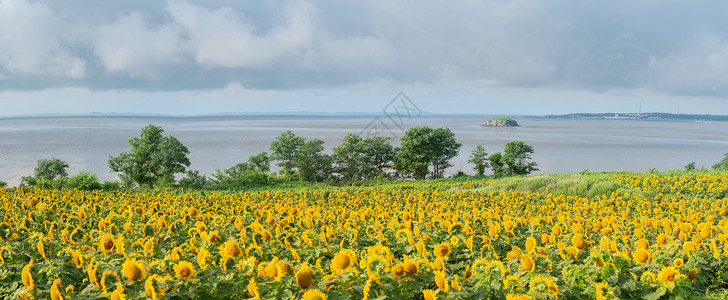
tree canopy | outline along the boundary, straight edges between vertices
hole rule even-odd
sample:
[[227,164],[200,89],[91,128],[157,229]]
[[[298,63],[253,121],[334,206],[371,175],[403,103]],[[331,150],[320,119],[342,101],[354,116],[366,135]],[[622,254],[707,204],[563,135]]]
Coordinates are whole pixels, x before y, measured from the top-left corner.
[[393,157],[394,149],[390,142],[390,137],[371,137],[363,138],[350,132],[343,139],[341,144],[333,148],[333,159],[336,165],[336,171],[339,175],[340,179],[347,181],[366,180],[372,179],[385,174]]
[[[395,167],[400,176],[407,177],[412,177],[416,179],[422,179],[426,178],[428,174],[434,178],[439,178],[443,176],[444,170],[448,167],[452,166],[449,162],[452,158],[456,156],[461,145],[455,138],[453,132],[447,128],[439,128],[435,129],[425,126],[421,127],[415,127],[408,129],[400,140],[400,146],[396,149],[394,157]],[[432,172],[429,171],[431,166]]]
[[190,164],[188,157],[189,150],[173,136],[163,136],[163,128],[153,125],[149,125],[141,129],[140,137],[135,137],[129,140],[130,152],[124,152],[115,157],[110,156],[108,163],[110,169],[114,172],[120,172],[119,176],[126,186],[161,186],[170,185],[175,182],[174,175],[185,171]]
[[469,162],[474,164],[474,168],[478,175],[484,175],[485,169],[490,165],[488,160],[487,153],[482,145],[478,145],[473,149],[468,161]]
[[527,175],[534,171],[538,171],[536,162],[528,161],[531,159],[531,155],[534,151],[532,147],[518,140],[514,140],[506,143],[503,155],[501,159],[506,168],[508,175]]
[[287,130],[277,137],[276,140],[271,143],[270,149],[272,152],[271,159],[279,161],[278,166],[282,168],[288,181],[292,175],[296,166],[296,159],[299,148],[304,144],[305,140],[303,137],[296,136],[292,131]]

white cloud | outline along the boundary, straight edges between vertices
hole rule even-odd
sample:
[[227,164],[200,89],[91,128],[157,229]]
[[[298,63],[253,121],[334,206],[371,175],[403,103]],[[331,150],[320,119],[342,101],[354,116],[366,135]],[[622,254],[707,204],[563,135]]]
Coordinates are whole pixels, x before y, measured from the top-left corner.
[[379,71],[391,69],[396,63],[396,50],[386,41],[380,38],[372,36],[352,35],[340,38],[336,38],[327,33],[323,33],[318,35],[313,46],[310,47],[307,52],[301,53],[301,64],[306,68],[312,69],[337,68],[349,70],[377,70]]
[[692,94],[701,94],[728,93],[728,47],[728,42],[713,35],[702,35],[683,52],[667,56],[656,63],[658,75],[655,83],[658,88],[671,91]]
[[151,25],[144,21],[140,12],[133,12],[119,18],[115,23],[99,27],[95,35],[95,53],[102,61],[107,71],[127,71],[133,76],[138,76],[155,78],[159,76],[157,72],[157,67],[166,65],[179,60],[182,50],[178,30],[171,24],[156,26]]
[[37,2],[33,3],[21,0],[5,0],[0,2],[0,65],[11,73],[66,76],[73,78],[79,78],[84,76],[86,72],[85,62],[71,54],[62,47],[64,40],[64,30],[68,30],[68,26],[55,16],[53,12],[49,7]]
[[170,2],[167,8],[174,20],[182,29],[184,35],[189,37],[186,49],[191,52],[197,63],[208,66],[233,68],[242,67],[261,67],[268,66],[284,55],[302,48],[308,45],[313,35],[313,19],[314,7],[306,2],[291,2],[283,9],[281,21],[274,24],[272,28],[263,34],[257,33],[260,28],[246,19],[244,15],[228,6],[213,10],[183,2]]

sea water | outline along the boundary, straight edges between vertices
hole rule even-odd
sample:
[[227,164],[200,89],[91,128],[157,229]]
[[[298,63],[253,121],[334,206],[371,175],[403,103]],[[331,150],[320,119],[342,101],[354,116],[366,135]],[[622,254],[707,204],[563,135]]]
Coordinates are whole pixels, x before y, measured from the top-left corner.
[[504,144],[512,140],[521,140],[534,148],[533,160],[538,163],[539,173],[569,173],[588,169],[592,171],[626,170],[639,171],[655,168],[659,170],[678,169],[691,162],[708,167],[721,160],[728,151],[728,124],[712,123],[617,119],[552,119],[528,117],[515,118],[521,126],[509,128],[480,127],[491,116],[457,115],[439,115],[411,116],[390,118],[383,114],[348,116],[277,116],[263,115],[207,117],[53,117],[15,118],[0,119],[0,179],[13,187],[19,183],[22,176],[32,175],[38,159],[56,157],[69,163],[68,173],[72,175],[81,171],[95,173],[102,181],[119,179],[108,168],[108,158],[129,150],[128,140],[139,135],[141,128],[149,124],[161,126],[167,135],[173,135],[190,150],[191,169],[209,174],[247,160],[248,156],[269,150],[270,144],[282,131],[289,130],[308,139],[323,139],[328,153],[349,132],[364,136],[371,135],[391,136],[395,146],[406,129],[417,126],[448,127],[462,145],[459,156],[455,157],[445,175],[450,175],[460,171],[470,174],[475,173],[467,160],[475,145],[483,145],[489,154],[503,150]]

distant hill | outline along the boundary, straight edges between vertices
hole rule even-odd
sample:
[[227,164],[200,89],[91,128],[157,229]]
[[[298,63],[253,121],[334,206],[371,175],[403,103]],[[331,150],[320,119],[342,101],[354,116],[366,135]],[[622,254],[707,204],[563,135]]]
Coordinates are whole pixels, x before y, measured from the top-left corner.
[[481,124],[481,126],[492,127],[515,127],[520,125],[513,119],[507,117],[501,116],[499,116],[491,119]]
[[662,120],[685,121],[721,122],[728,122],[728,116],[724,115],[694,114],[683,114],[661,113],[581,113],[573,113],[575,114],[555,115],[548,115],[544,118],[557,119],[574,119],[587,118],[592,119],[596,118],[605,119],[627,119],[650,120]]

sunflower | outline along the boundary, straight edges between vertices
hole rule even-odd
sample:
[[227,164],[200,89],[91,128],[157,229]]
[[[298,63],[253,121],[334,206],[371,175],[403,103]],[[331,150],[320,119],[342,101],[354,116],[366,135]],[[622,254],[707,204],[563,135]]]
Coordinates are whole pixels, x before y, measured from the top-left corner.
[[74,250],[72,253],[72,260],[76,267],[80,269],[84,266],[85,261],[84,256],[79,253],[79,251]]
[[123,235],[119,234],[119,236],[116,242],[115,243],[115,247],[117,252],[126,256],[125,243],[125,239]]
[[256,299],[260,299],[260,294],[259,292],[257,283],[256,283],[254,278],[251,278],[249,282],[247,287],[247,291],[251,297],[253,297]]
[[327,298],[325,294],[320,291],[316,289],[311,289],[307,291],[302,295],[302,300],[326,300]]
[[462,290],[462,286],[460,284],[458,279],[458,275],[454,275],[451,283],[451,287],[456,290],[460,291]]
[[435,261],[431,264],[431,268],[436,271],[440,271],[444,270],[445,266],[443,258],[439,257],[435,259]]
[[222,240],[218,230],[213,230],[215,231],[211,231],[207,236],[207,240],[210,242],[208,243],[216,243]]
[[647,249],[649,248],[650,244],[648,240],[644,239],[640,239],[635,242],[636,248]]
[[450,244],[446,242],[447,243],[443,243],[436,246],[435,247],[433,252],[436,257],[446,257],[451,254],[451,249]]
[[662,233],[656,238],[656,242],[661,245],[665,245],[667,241],[667,236],[663,233]]
[[435,282],[438,287],[441,291],[448,292],[449,290],[449,285],[444,273],[440,271],[436,271],[435,274]]
[[711,228],[705,227],[700,231],[700,236],[704,239],[708,239],[712,237],[712,233],[710,229]]
[[282,260],[277,260],[279,261],[275,264],[283,275],[287,274],[292,275],[293,275],[293,266],[287,262]]
[[61,280],[59,279],[55,279],[50,290],[50,295],[52,300],[63,300],[64,298],[61,294],[59,290],[59,286],[61,285]]
[[535,270],[535,265],[536,267],[534,260],[528,255],[525,254],[521,256],[521,263],[520,265],[521,269],[532,272],[536,271]]
[[607,294],[609,293],[609,287],[608,283],[602,282],[598,282],[600,283],[596,283],[595,287],[596,293],[596,299],[599,300],[604,300],[608,299],[605,295],[605,289]]
[[540,293],[546,293],[550,294],[555,297],[559,292],[558,285],[554,281],[552,277],[539,276],[535,276],[529,283],[529,287],[530,291]]
[[171,280],[170,276],[163,277],[156,274],[153,274],[149,276],[144,285],[145,293],[154,300],[160,298],[164,295],[165,291],[160,285],[158,290],[154,287],[155,281],[158,286],[160,282],[164,284],[167,280]]
[[513,275],[509,275],[502,281],[504,289],[512,289],[513,287],[517,287],[517,289],[521,289],[520,288],[518,285],[520,284],[520,278],[517,276]]
[[330,269],[334,272],[343,272],[352,269],[357,260],[356,255],[352,250],[348,249],[341,249],[331,261]]
[[670,289],[674,288],[677,280],[682,276],[676,268],[672,267],[665,267],[660,270],[657,276],[658,281],[664,286]]
[[31,260],[27,265],[26,264],[22,270],[21,275],[22,282],[28,289],[33,290],[35,287],[35,282],[33,278],[31,273],[31,269],[33,265],[33,261],[31,258]]
[[652,259],[652,255],[649,251],[644,249],[645,248],[638,248],[637,250],[632,253],[632,256],[635,261],[640,264],[644,264],[650,262]]
[[124,294],[124,290],[123,285],[119,284],[121,285],[117,285],[116,289],[114,290],[110,296],[110,300],[126,300],[126,295]]
[[424,297],[425,300],[437,300],[436,293],[437,295],[437,292],[430,289],[424,289],[426,290],[422,290]]
[[219,247],[220,253],[222,257],[236,257],[240,256],[241,252],[237,242],[234,240],[229,240]]
[[695,268],[694,268],[690,270],[687,275],[688,278],[695,278],[697,276],[698,272],[699,271]]
[[419,240],[415,245],[417,252],[424,256],[426,251],[426,248],[423,241],[421,240]]
[[154,246],[154,242],[152,238],[149,238],[143,245],[143,249],[145,253],[149,256],[152,256],[153,254]]
[[206,266],[212,255],[211,254],[208,250],[204,249],[200,249],[197,254],[196,257],[196,261],[199,266],[204,269],[205,265]]
[[313,270],[309,267],[307,263],[304,263],[301,268],[300,268],[296,274],[296,283],[300,288],[304,289],[308,288],[311,284],[313,279]]
[[128,260],[128,257],[123,266],[123,272],[126,277],[131,280],[136,281],[143,279],[145,276],[145,269],[143,265],[135,259]]
[[37,246],[37,249],[39,253],[40,253],[43,258],[46,258],[45,247],[42,239],[39,239]]
[[473,236],[469,236],[466,240],[465,238],[464,244],[467,248],[468,249],[472,251],[473,249],[473,243],[474,241]]
[[507,260],[518,259],[520,259],[521,255],[523,254],[520,248],[516,246],[512,246],[512,250],[507,253]]
[[684,262],[682,258],[678,258],[676,259],[675,259],[673,263],[674,267],[679,268],[681,268],[684,264]]
[[185,261],[179,261],[173,268],[176,274],[176,277],[180,279],[187,279],[191,277],[195,274],[196,271],[193,267],[192,263]]
[[572,245],[580,250],[582,250],[587,247],[587,244],[582,234],[579,233],[575,233],[571,238]]
[[552,227],[551,233],[556,236],[560,236],[562,232],[562,231],[561,227],[557,224]]
[[645,285],[650,285],[655,283],[656,281],[656,276],[653,272],[649,271],[645,271],[640,277],[640,282],[641,282]]
[[456,247],[458,246],[460,241],[459,240],[456,236],[452,236],[450,239],[450,243]]
[[205,223],[202,221],[197,221],[195,225],[195,229],[200,233],[205,232],[207,231],[207,227]]
[[278,258],[274,257],[272,261],[267,263],[265,266],[265,273],[267,277],[273,278],[277,281],[281,280],[284,274],[281,269],[278,265]]
[[108,254],[112,254],[114,250],[114,240],[113,236],[109,234],[106,234],[101,237],[101,242],[100,240],[99,246],[102,252]]
[[187,215],[191,217],[196,217],[198,213],[198,210],[194,207],[190,207],[187,211]]
[[415,274],[418,272],[418,268],[416,264],[411,260],[410,259],[406,259],[402,265],[403,268],[405,273],[410,276]]
[[698,250],[699,246],[692,242],[687,242],[683,244],[683,246],[682,251],[685,256],[686,254],[689,258],[690,256],[690,254],[695,251]]
[[530,236],[526,238],[525,248],[527,253],[533,253],[535,249],[536,243],[536,239]]
[[392,275],[396,278],[398,278],[402,277],[405,273],[406,275],[405,270],[402,264],[398,264],[394,266],[393,266],[391,271]]

